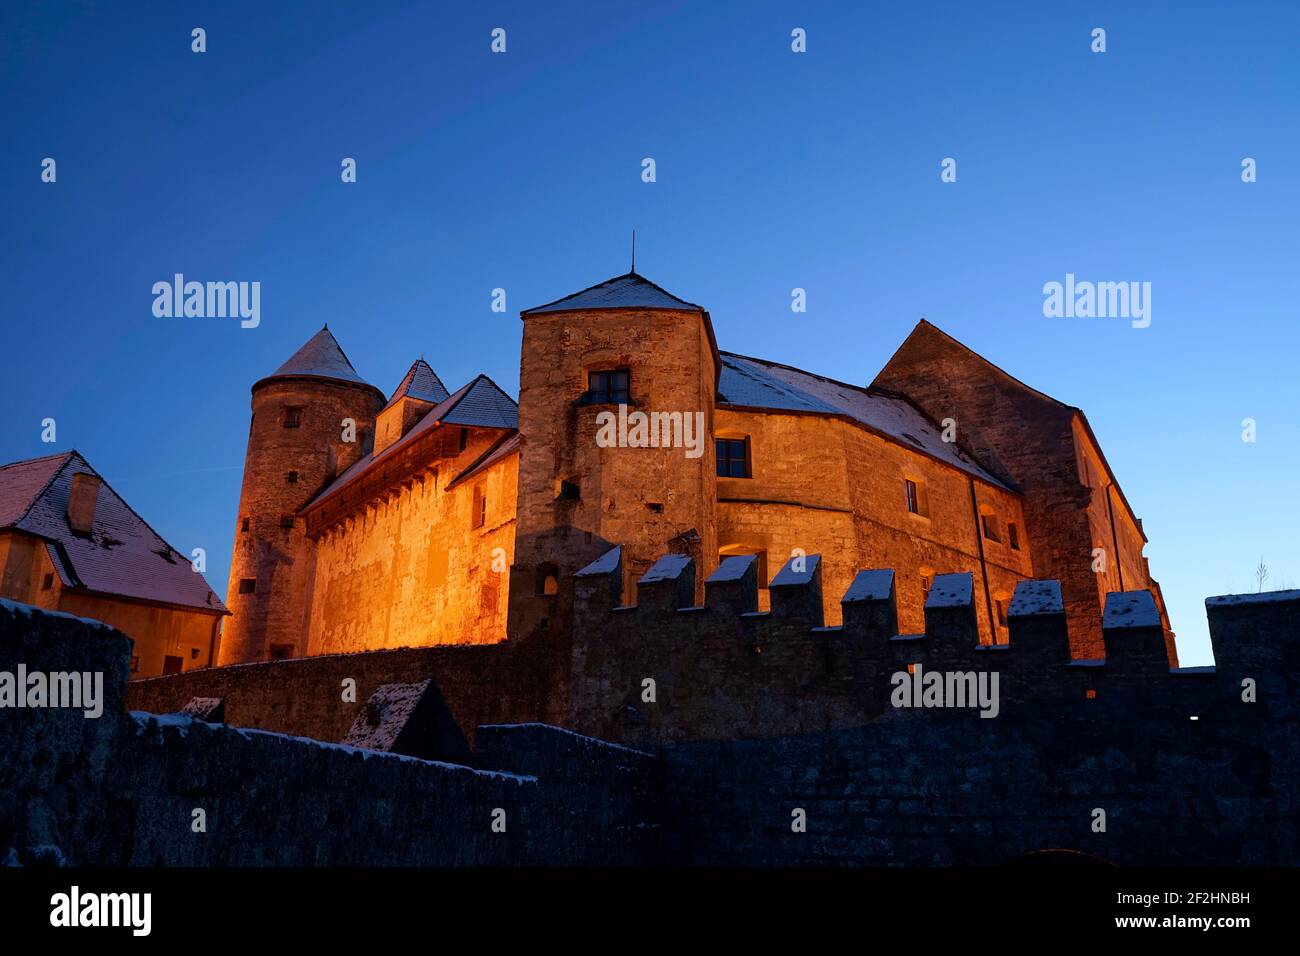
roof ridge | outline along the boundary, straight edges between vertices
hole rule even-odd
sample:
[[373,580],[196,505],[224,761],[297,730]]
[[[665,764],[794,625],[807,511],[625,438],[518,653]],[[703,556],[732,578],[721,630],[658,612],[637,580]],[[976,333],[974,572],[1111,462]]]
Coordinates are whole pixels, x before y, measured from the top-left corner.
[[[543,304],[521,311],[520,316],[542,311],[621,280],[634,279],[647,285],[663,295],[685,307],[684,311],[694,311],[705,312],[702,306],[680,298],[648,278],[634,271],[630,271],[610,278]],[[594,306],[593,308],[611,309],[616,308],[644,308],[644,306]]]
[[74,454],[78,454],[74,448],[68,451],[58,452],[27,459],[23,459],[3,464],[0,464],[0,471],[13,467],[32,464]]
[[1079,411],[1079,407],[1062,401],[1032,386],[1008,372],[988,358],[948,333],[943,329],[923,317],[917,323],[882,368],[883,372],[922,325],[931,329],[944,339],[985,364],[1017,385],[1063,408]]

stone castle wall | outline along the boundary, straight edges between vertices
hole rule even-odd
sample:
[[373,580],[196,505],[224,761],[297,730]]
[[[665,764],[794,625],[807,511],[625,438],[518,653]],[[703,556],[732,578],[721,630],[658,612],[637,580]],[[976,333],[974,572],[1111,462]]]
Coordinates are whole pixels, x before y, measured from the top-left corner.
[[63,863],[82,866],[409,865],[631,864],[651,860],[659,800],[657,762],[650,756],[540,725],[483,727],[477,767],[441,763],[195,720],[188,716],[127,713],[123,707],[130,639],[103,625],[7,602],[0,606],[0,670],[96,671],[105,675],[104,715],[91,720],[75,709],[7,709],[0,724],[0,859],[21,864]]
[[[448,484],[484,452],[498,434],[475,434],[464,452],[437,468],[387,490],[384,495],[356,509],[355,514],[326,528],[317,539],[307,649],[311,655],[427,645],[504,641],[506,634],[509,569],[514,553],[518,455],[512,455],[448,490]],[[480,497],[486,500],[485,521],[476,527],[472,512]]]
[[[976,575],[977,618],[984,643],[1006,642],[1007,631],[990,612],[989,599],[1008,598],[1016,583],[1033,576],[1032,543],[1026,534],[1019,497],[849,423],[820,416],[786,415],[721,408],[718,413],[719,432],[751,438],[752,478],[718,478],[718,545],[725,551],[759,550],[767,553],[767,582],[795,550],[823,554],[824,614],[827,624],[840,624],[839,594],[845,591],[860,567],[895,568],[901,594],[899,627],[905,634],[922,631],[923,576],[965,571]],[[983,538],[975,516],[980,504],[993,508],[1001,542]],[[911,479],[923,490],[925,515],[909,513],[904,482]],[[1007,524],[1016,525],[1018,549],[1011,548]],[[766,609],[766,594],[759,605]]]

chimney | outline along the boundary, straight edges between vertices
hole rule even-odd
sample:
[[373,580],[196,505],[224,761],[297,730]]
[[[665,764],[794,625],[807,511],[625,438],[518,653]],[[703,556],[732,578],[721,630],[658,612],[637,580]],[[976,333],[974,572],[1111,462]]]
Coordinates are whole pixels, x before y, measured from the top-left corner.
[[69,524],[74,532],[89,533],[92,528],[101,481],[99,476],[88,473],[78,473],[73,475],[67,510]]

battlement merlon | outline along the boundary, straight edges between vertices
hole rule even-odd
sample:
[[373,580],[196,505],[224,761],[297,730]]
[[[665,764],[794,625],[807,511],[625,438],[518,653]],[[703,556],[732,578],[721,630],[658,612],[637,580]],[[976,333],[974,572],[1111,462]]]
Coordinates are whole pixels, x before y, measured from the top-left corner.
[[[1205,669],[1179,668],[1169,654],[1156,599],[1149,590],[1110,593],[1100,613],[1106,656],[1092,662],[1071,661],[1067,617],[1059,581],[1030,579],[1017,584],[1007,614],[1010,643],[986,648],[979,644],[973,576],[967,571],[936,576],[924,606],[926,626],[924,635],[898,635],[895,572],[889,569],[861,570],[843,595],[844,625],[839,628],[824,628],[821,597],[822,555],[795,555],[780,570],[771,583],[772,612],[757,613],[757,562],[753,555],[728,556],[705,582],[706,601],[702,608],[693,607],[695,567],[688,555],[670,554],[662,556],[638,582],[639,605],[620,609],[619,626],[646,629],[645,640],[653,642],[654,619],[679,619],[681,611],[691,610],[693,621],[682,626],[701,632],[734,631],[740,644],[769,643],[788,635],[817,632],[824,640],[852,638],[862,643],[861,652],[876,658],[891,643],[895,662],[923,655],[929,666],[959,668],[990,666],[982,651],[996,653],[1001,666],[1038,672],[1083,662],[1140,680]],[[1294,674],[1300,650],[1300,594],[1299,590],[1209,598],[1206,603],[1217,666],[1252,671],[1257,678],[1268,672]],[[621,549],[615,548],[577,574],[577,596],[586,616],[606,616],[617,603],[622,579]]]

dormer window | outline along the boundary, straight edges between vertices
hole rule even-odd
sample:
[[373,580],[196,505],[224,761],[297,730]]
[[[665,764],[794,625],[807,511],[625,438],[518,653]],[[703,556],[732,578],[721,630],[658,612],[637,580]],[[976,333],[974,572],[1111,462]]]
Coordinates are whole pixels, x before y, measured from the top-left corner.
[[630,370],[625,369],[593,371],[588,373],[588,388],[585,398],[585,404],[628,404],[630,397]]

